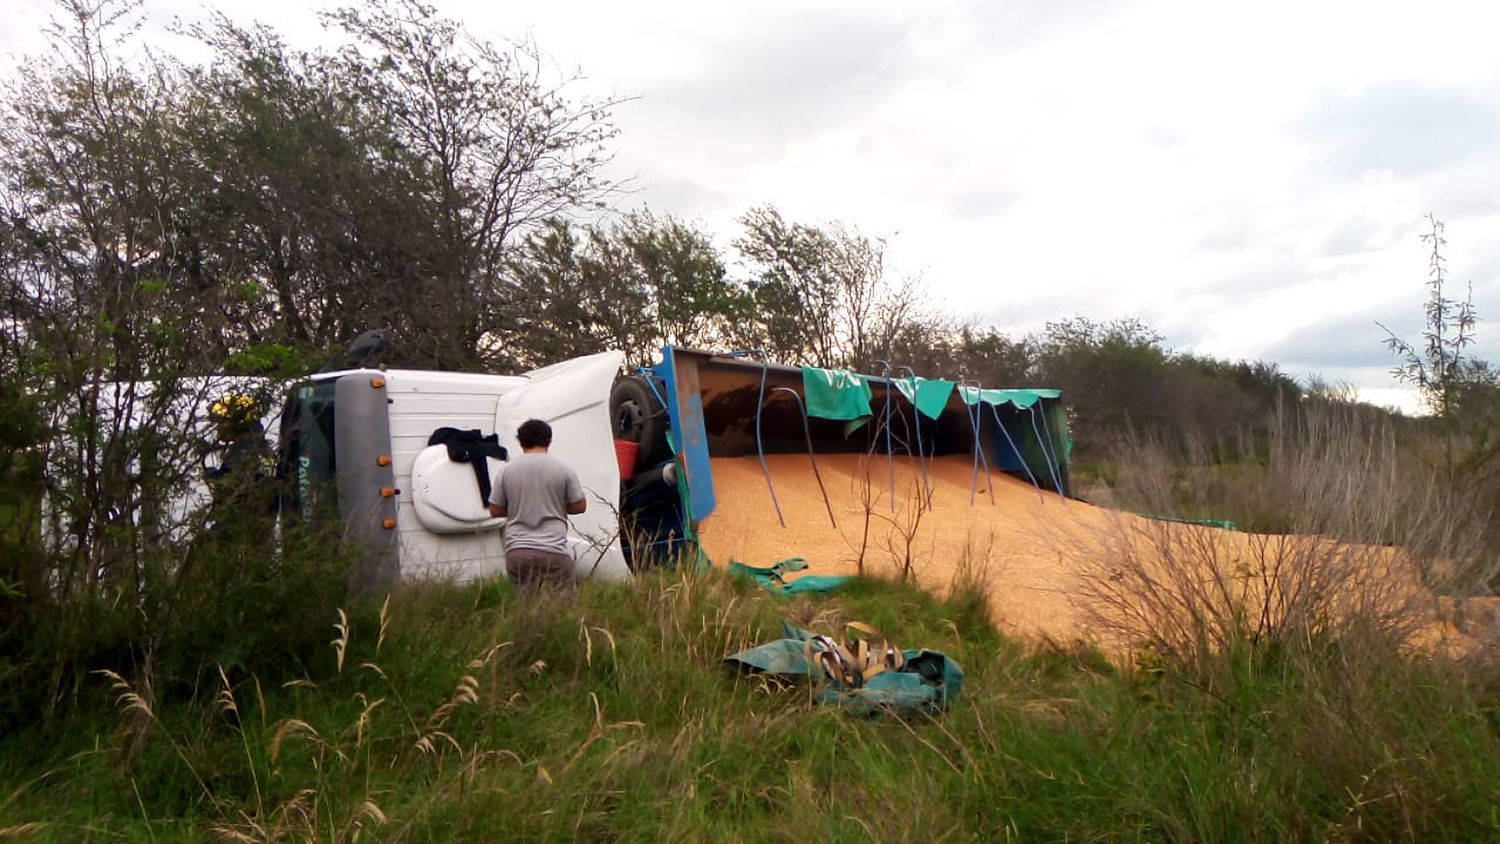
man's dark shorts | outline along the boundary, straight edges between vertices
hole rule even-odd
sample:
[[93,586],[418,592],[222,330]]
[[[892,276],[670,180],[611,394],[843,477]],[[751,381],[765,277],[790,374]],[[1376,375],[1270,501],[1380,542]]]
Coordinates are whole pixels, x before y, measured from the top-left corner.
[[508,577],[518,591],[533,592],[545,585],[555,588],[573,589],[574,585],[574,563],[571,555],[530,549],[515,549],[507,552],[505,558]]

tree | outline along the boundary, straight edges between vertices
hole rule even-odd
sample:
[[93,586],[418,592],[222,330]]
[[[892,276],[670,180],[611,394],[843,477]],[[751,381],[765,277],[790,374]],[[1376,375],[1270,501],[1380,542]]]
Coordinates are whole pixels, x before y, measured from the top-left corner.
[[750,305],[745,288],[729,279],[709,235],[672,217],[636,211],[613,226],[576,227],[563,220],[552,220],[540,231],[527,237],[508,264],[509,281],[505,298],[510,328],[502,335],[516,365],[533,366],[608,348],[624,350],[631,365],[650,364],[663,344],[711,348],[735,347],[743,336]]
[[292,51],[269,29],[242,28],[223,18],[193,33],[214,53],[209,66],[185,68],[194,115],[188,127],[199,192],[212,212],[214,253],[204,265],[234,275],[235,288],[257,295],[245,325],[253,340],[327,351],[372,326],[391,327],[401,340],[395,357],[405,363],[443,368],[480,365],[487,357],[504,356],[493,340],[509,316],[501,304],[506,254],[518,238],[551,217],[598,204],[613,188],[602,172],[615,131],[608,118],[613,102],[569,99],[570,78],[551,83],[534,44],[499,45],[474,38],[456,23],[416,0],[384,0],[324,14],[324,21],[350,41],[335,53]]
[[1169,417],[1160,385],[1170,357],[1163,345],[1163,337],[1135,318],[1098,322],[1080,316],[1067,320],[1047,323],[1044,331],[1029,340],[1034,354],[1034,375],[1040,383],[1061,389],[1078,422],[1080,442],[1097,448],[1133,428],[1160,428]]
[[598,255],[592,235],[560,219],[549,221],[543,228],[524,239],[509,261],[506,293],[506,328],[499,335],[507,364],[521,368],[530,368],[613,347],[632,352],[643,329],[644,294],[634,273],[620,271],[611,254]]
[[1401,360],[1391,371],[1397,380],[1414,385],[1438,423],[1442,445],[1442,468],[1451,485],[1493,484],[1500,451],[1500,377],[1488,362],[1468,354],[1474,341],[1478,317],[1472,302],[1472,284],[1468,285],[1462,301],[1447,296],[1448,279],[1444,224],[1429,213],[1426,218],[1430,228],[1420,238],[1429,247],[1428,298],[1424,308],[1425,325],[1420,349],[1377,322],[1387,335],[1386,346]]
[[195,117],[183,125],[192,154],[180,171],[194,182],[203,213],[200,264],[206,283],[228,285],[243,292],[244,305],[236,315],[246,345],[280,344],[312,353],[326,351],[372,324],[403,328],[414,289],[398,291],[390,267],[418,268],[430,263],[431,227],[412,198],[416,190],[406,170],[389,160],[394,143],[380,120],[365,108],[328,56],[290,51],[275,33],[263,28],[241,29],[221,17],[214,27],[194,32],[214,53],[208,66],[184,68],[189,84],[184,96],[192,105]]
[[1469,358],[1466,351],[1473,344],[1477,315],[1472,303],[1472,282],[1462,300],[1449,298],[1445,289],[1448,280],[1444,224],[1430,213],[1426,216],[1430,229],[1419,237],[1429,246],[1428,299],[1424,308],[1425,324],[1421,351],[1377,321],[1387,335],[1386,346],[1402,360],[1392,371],[1394,378],[1417,387],[1427,408],[1443,419],[1452,419],[1458,414],[1466,389],[1492,378],[1486,363]]
[[731,279],[711,237],[704,231],[669,215],[659,216],[644,210],[630,215],[610,234],[630,255],[646,289],[651,326],[651,353],[666,343],[684,347],[734,349],[751,345],[755,339],[749,328],[755,307],[744,284]]
[[498,312],[506,252],[514,236],[578,207],[597,206],[614,185],[601,173],[615,129],[608,119],[613,102],[567,99],[567,79],[555,86],[544,81],[541,55],[532,44],[501,46],[478,40],[419,0],[382,0],[340,10],[324,18],[355,39],[339,56],[335,66],[357,97],[389,134],[388,162],[411,187],[432,247],[413,262],[386,268],[396,279],[390,290],[409,289],[428,303],[412,316],[413,341],[436,366],[465,364],[485,349],[484,336],[502,326],[505,314]]
[[44,703],[55,703],[83,678],[74,657],[94,638],[94,615],[116,606],[141,666],[144,695],[150,695],[161,617],[172,614],[191,546],[181,540],[193,520],[171,505],[195,479],[203,444],[184,420],[212,400],[213,381],[189,377],[213,371],[235,334],[227,287],[209,282],[202,271],[202,198],[182,175],[189,154],[182,129],[192,113],[182,95],[183,77],[172,67],[152,60],[122,62],[120,46],[137,24],[129,5],[65,0],[53,37],[58,56],[24,65],[0,102],[0,203],[6,219],[0,244],[0,286],[8,337],[0,370],[19,379],[8,389],[33,412],[32,433],[45,460],[50,552],[27,546],[6,562],[19,569],[3,575],[26,599],[6,613],[33,634],[20,637],[26,648],[48,641],[57,648],[43,675],[12,679],[39,687]]
[[[61,0],[55,57],[31,61],[17,70],[0,99],[0,393],[28,418],[0,417],[6,442],[45,454],[50,550],[33,546],[0,565],[5,595],[25,594],[28,610],[6,607],[8,637],[12,618],[64,632],[79,641],[52,639],[61,654],[79,654],[94,629],[90,613],[113,613],[148,696],[164,631],[194,603],[252,583],[276,558],[263,546],[226,549],[260,563],[217,569],[195,564],[217,542],[200,517],[174,505],[202,475],[205,437],[193,424],[228,385],[213,373],[292,358],[311,359],[375,324],[399,330],[409,363],[451,367],[477,363],[500,325],[505,251],[544,219],[599,201],[611,188],[601,171],[612,134],[607,103],[566,98],[567,81],[548,83],[534,47],[484,44],[417,2],[390,2],[335,12],[329,18],[351,41],[337,53],[292,51],[267,29],[241,29],[223,20],[196,32],[213,57],[196,66],[157,56],[133,40],[141,20],[130,0]],[[62,676],[80,664],[59,657],[42,686],[52,702],[64,694]]]
[[919,279],[908,277],[893,281],[885,270],[885,242],[871,239],[839,223],[823,227],[788,222],[774,207],[763,206],[751,209],[740,220],[744,232],[734,245],[753,269],[749,286],[766,352],[779,359],[828,367],[851,367],[869,372],[878,358],[889,362],[901,333],[917,323],[934,321],[934,316],[923,309],[924,291]]

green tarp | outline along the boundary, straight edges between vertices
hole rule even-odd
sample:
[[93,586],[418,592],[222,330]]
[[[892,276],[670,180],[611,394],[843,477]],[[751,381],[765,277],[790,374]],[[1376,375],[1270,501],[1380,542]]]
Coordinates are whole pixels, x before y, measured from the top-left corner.
[[870,409],[873,393],[866,378],[849,370],[833,370],[802,366],[803,388],[808,416],[834,420],[861,421],[868,419],[872,414]]
[[[1063,467],[1069,462],[1074,445],[1067,423],[1066,409],[1056,400],[1050,405],[1041,404],[1043,399],[1060,399],[1061,390],[1046,388],[976,389],[961,384],[958,388],[961,399],[970,406],[983,402],[997,408],[1008,404],[1019,410],[1027,410],[1033,415],[1028,423],[1023,423],[1018,444],[1024,461],[1036,477],[1042,478]],[[1046,438],[1046,451],[1041,450],[1041,438]],[[1061,466],[1049,466],[1055,462]]]
[[959,392],[962,399],[968,406],[982,401],[994,405],[1010,404],[1019,409],[1028,409],[1043,398],[1053,399],[1060,398],[1061,390],[1044,388],[1028,389],[986,389],[980,390],[966,386],[959,386]]
[[849,576],[815,575],[805,575],[789,582],[783,578],[786,573],[804,570],[808,565],[803,558],[794,557],[780,561],[769,567],[757,567],[738,562],[731,562],[729,572],[733,575],[752,579],[765,589],[782,594],[794,594],[831,591],[843,585],[849,580]]
[[1161,516],[1144,513],[1137,513],[1136,515],[1159,521],[1205,526],[1232,531],[1238,531],[1236,523],[1231,520],[1211,518],[1201,519],[1195,519]]
[[[886,711],[909,712],[944,709],[955,701],[961,692],[964,676],[962,668],[940,651],[918,649],[902,651],[906,664],[899,670],[880,673],[868,678],[860,688],[850,688],[833,681],[825,681],[816,696],[820,703],[836,705],[854,714],[873,714]],[[741,669],[775,675],[791,681],[813,677],[814,669],[806,661],[806,642],[814,636],[811,632],[782,622],[784,638],[729,655],[724,662]]]
[[955,382],[941,379],[924,379],[914,375],[892,380],[896,387],[921,413],[931,419],[936,419],[942,413],[955,386]]

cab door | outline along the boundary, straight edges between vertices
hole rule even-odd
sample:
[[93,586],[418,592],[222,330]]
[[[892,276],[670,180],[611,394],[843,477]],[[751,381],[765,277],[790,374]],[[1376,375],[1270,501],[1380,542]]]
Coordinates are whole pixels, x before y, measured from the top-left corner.
[[548,422],[554,431],[550,454],[572,468],[578,475],[588,503],[586,513],[570,517],[569,541],[578,577],[624,578],[629,575],[620,544],[619,499],[620,479],[608,409],[610,391],[624,360],[623,353],[614,351],[573,359],[524,374],[528,382],[503,394],[497,403],[495,429],[505,447],[520,452],[515,432],[521,423],[534,418]]

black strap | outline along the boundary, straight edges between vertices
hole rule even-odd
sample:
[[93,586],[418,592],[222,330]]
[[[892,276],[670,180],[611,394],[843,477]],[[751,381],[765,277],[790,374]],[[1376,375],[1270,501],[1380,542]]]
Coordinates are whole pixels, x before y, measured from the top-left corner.
[[449,427],[442,427],[435,430],[429,438],[427,446],[444,445],[451,461],[470,463],[474,470],[483,504],[488,505],[491,492],[491,484],[486,458],[493,457],[502,461],[508,460],[508,450],[498,442],[498,434],[485,435],[478,429],[460,429]]

